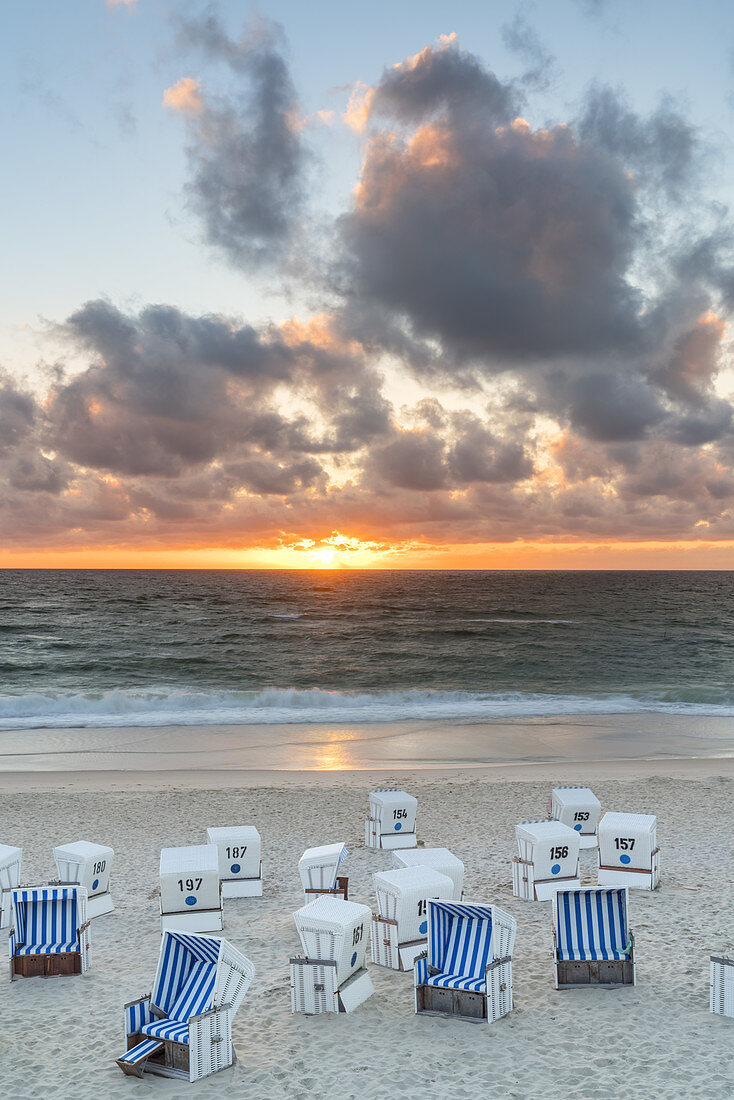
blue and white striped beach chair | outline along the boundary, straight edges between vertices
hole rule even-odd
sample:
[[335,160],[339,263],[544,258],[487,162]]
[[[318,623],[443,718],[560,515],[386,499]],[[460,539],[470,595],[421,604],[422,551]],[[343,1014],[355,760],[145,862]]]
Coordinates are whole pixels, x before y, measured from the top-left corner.
[[583,985],[635,985],[634,937],[627,924],[628,892],[626,887],[593,887],[558,891],[553,898],[553,920],[555,975],[556,989]]
[[416,960],[414,972],[416,1013],[439,1014],[493,1022],[512,1010],[512,954],[516,931],[515,919],[494,905],[474,905],[428,900],[428,950]]
[[20,888],[12,891],[12,924],[9,939],[10,978],[83,974],[90,966],[90,938],[86,907],[87,891],[78,886],[46,887]]
[[248,989],[254,975],[254,965],[226,940],[202,934],[164,931],[155,981],[151,994],[124,1006],[126,1051],[116,1062],[125,1074],[142,1077],[144,1070],[193,1082],[232,1065],[235,1059],[231,1033],[233,1018]]

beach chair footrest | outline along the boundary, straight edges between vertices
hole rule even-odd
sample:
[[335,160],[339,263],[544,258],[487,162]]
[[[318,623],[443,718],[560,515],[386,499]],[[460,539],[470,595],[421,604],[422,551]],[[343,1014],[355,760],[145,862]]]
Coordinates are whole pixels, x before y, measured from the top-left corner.
[[151,1056],[163,1051],[165,1045],[163,1041],[152,1039],[147,1039],[140,1042],[128,1050],[124,1055],[117,1059],[116,1063],[125,1074],[134,1076],[142,1077],[148,1060]]

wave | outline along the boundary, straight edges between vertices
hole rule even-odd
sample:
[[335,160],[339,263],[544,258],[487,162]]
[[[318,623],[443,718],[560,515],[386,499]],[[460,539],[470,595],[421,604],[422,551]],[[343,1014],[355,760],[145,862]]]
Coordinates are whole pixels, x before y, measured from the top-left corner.
[[266,689],[259,691],[192,691],[163,687],[155,689],[117,689],[104,692],[31,694],[0,696],[0,730],[49,728],[232,724],[236,725],[306,723],[379,722],[417,720],[489,721],[495,719],[646,712],[734,717],[734,692],[715,689],[627,693],[569,694],[417,690],[351,693],[318,689]]

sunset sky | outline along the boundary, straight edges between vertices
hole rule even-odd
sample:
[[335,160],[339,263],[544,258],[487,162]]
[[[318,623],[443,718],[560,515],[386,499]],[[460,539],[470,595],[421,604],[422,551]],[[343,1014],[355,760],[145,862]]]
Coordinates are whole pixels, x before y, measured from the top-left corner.
[[734,301],[734,23],[728,1],[559,0],[555,2],[288,2],[208,4],[157,0],[30,0],[5,10],[0,78],[5,109],[3,292],[0,302],[0,566],[582,568],[734,568],[734,382],[730,324]]

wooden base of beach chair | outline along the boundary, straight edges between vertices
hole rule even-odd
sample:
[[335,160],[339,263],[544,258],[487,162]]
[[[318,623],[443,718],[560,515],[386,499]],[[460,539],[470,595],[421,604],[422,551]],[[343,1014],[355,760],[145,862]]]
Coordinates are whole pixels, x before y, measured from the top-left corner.
[[304,890],[306,902],[312,901],[317,897],[325,895],[339,897],[346,901],[348,900],[348,876],[336,877],[337,886],[331,889],[315,888],[308,888]]
[[463,990],[449,989],[433,986],[421,985],[416,988],[416,1013],[457,1018],[474,1021],[482,1021],[487,1019],[485,994]]
[[262,877],[250,879],[240,879],[222,880],[222,895],[223,899],[263,897],[263,882]]
[[608,961],[556,961],[557,989],[572,988],[582,986],[608,986],[635,985],[634,963],[632,959]]
[[82,973],[81,962],[81,954],[76,952],[34,955],[14,956],[11,960],[11,980],[18,977],[26,978],[37,977],[70,976]]
[[223,930],[223,916],[221,908],[216,910],[204,910],[196,912],[175,913],[161,914],[161,931],[211,932]]

